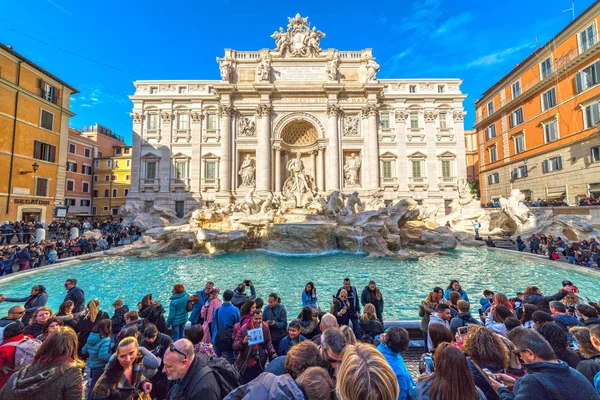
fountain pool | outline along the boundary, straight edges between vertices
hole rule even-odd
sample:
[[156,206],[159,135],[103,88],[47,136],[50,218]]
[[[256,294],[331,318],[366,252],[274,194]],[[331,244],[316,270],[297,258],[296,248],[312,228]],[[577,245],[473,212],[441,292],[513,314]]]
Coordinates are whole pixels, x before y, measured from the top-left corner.
[[[349,277],[360,293],[370,279],[375,280],[382,291],[385,301],[384,320],[418,319],[418,304],[434,286],[446,287],[450,279],[458,279],[468,294],[475,311],[484,288],[506,293],[509,297],[531,285],[538,285],[545,294],[556,293],[563,279],[570,279],[579,287],[581,296],[597,299],[599,294],[600,273],[518,254],[475,248],[462,247],[446,255],[432,255],[417,261],[406,261],[389,258],[370,258],[363,255],[342,253],[313,256],[283,256],[260,251],[253,251],[212,256],[165,257],[144,259],[137,258],[111,257],[70,266],[41,269],[37,273],[0,279],[0,292],[8,297],[26,296],[34,284],[46,285],[49,295],[48,305],[57,310],[65,294],[63,283],[66,278],[76,277],[88,300],[98,298],[102,308],[112,314],[112,302],[120,297],[132,310],[145,294],[151,293],[167,307],[171,288],[176,283],[183,283],[189,293],[201,289],[206,281],[213,281],[221,290],[232,289],[245,278],[253,280],[259,297],[266,299],[269,293],[275,291],[280,295],[291,319],[301,309],[301,292],[308,281],[315,282],[321,308],[328,311],[332,296],[342,284],[343,277]],[[4,316],[12,303],[0,303],[0,315]]]

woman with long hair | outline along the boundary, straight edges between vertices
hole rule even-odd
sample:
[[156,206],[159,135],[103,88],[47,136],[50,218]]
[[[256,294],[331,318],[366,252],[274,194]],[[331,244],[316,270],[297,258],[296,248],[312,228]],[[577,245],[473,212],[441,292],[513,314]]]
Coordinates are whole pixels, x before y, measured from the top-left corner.
[[101,320],[105,319],[109,319],[108,313],[99,309],[101,303],[96,299],[95,299],[88,302],[85,312],[82,318],[78,321],[77,328],[79,343],[79,349],[80,353],[87,342],[88,337],[92,331],[92,330]]
[[320,333],[319,326],[319,322],[317,317],[316,317],[314,309],[309,306],[304,306],[302,309],[298,319],[297,320],[301,326],[300,330],[300,334],[307,339],[312,339]]
[[568,364],[571,367],[576,369],[581,360],[578,354],[568,348],[568,338],[566,332],[560,327],[554,323],[543,323],[536,329],[548,342],[556,355],[557,359],[561,360]]
[[45,306],[47,302],[48,298],[48,294],[44,285],[36,285],[32,287],[32,288],[29,296],[22,297],[18,298],[7,298],[0,294],[0,302],[19,302],[17,303],[25,302],[24,306],[25,310],[25,315],[21,318],[21,322],[26,326],[30,324],[29,323],[33,315],[33,313],[38,307]]
[[59,327],[64,326],[62,319],[58,318],[55,316],[51,318],[44,324],[44,325],[42,329],[42,334],[36,337],[36,339],[41,341],[42,342],[46,340],[50,333],[56,331]]
[[340,329],[345,339],[346,346],[347,345],[354,345],[358,342],[357,341],[356,337],[351,327],[347,325],[344,325],[340,327]]
[[450,300],[449,296],[452,291],[458,292],[461,296],[462,300],[469,302],[469,299],[467,293],[463,290],[459,281],[452,279],[454,280],[451,280],[447,288],[444,292],[444,298],[448,301]]
[[112,342],[111,337],[112,323],[111,319],[105,319],[98,322],[93,328],[89,336],[86,344],[81,351],[83,354],[88,356],[86,364],[90,371],[87,399],[91,398],[92,391],[96,383],[102,374],[105,366],[111,358],[111,354]]
[[168,329],[166,325],[166,321],[164,316],[165,312],[164,308],[159,301],[155,301],[152,294],[146,294],[143,298],[138,307],[139,311],[139,315],[143,320],[143,326],[145,327],[151,324],[155,325],[159,332],[166,334],[168,333]]
[[520,361],[519,356],[515,352],[515,348],[513,344],[509,339],[502,336],[499,336],[505,346],[507,350],[508,357],[508,361],[506,370],[506,374],[516,379],[524,376],[526,372]]
[[510,310],[512,311],[514,317],[515,316],[516,318],[516,313],[514,312],[513,307],[508,298],[505,294],[501,293],[495,293],[494,298],[494,302],[493,300],[492,306],[496,306],[500,305],[504,306]]
[[463,350],[467,356],[470,370],[476,385],[482,390],[488,400],[497,400],[498,396],[488,381],[487,377],[480,371],[486,367],[493,373],[504,373],[508,364],[508,352],[506,347],[499,336],[491,330],[479,325],[468,325],[467,333],[464,337],[463,346]]
[[42,334],[44,326],[48,320],[54,316],[52,311],[50,307],[46,306],[41,306],[36,309],[33,314],[29,324],[25,328],[23,333],[26,335],[29,335],[33,338],[35,338]]
[[213,288],[210,292],[209,296],[209,300],[203,306],[201,310],[201,317],[204,321],[202,326],[204,333],[202,340],[203,343],[208,344],[212,343],[211,332],[211,325],[214,311],[221,307],[222,301],[218,297],[220,290],[219,288]]
[[[435,312],[437,306],[443,298],[443,291],[441,288],[434,288],[434,291],[429,293],[426,299],[422,301],[419,307],[419,315],[421,318],[420,328],[423,333],[424,339],[425,352],[430,351],[427,347],[428,341],[428,328],[430,320],[431,314]],[[435,289],[440,289],[437,293]]]
[[336,316],[339,326],[349,325],[350,321],[350,304],[348,300],[348,294],[346,290],[342,289],[339,293],[338,297],[333,299],[333,306],[334,312],[332,313]]
[[91,399],[115,400],[130,399],[138,392],[149,394],[152,388],[152,384],[145,378],[142,372],[144,355],[139,350],[138,340],[132,335],[121,340],[117,346],[116,352],[114,356],[108,363],[104,371],[92,391]]
[[384,300],[381,293],[374,280],[370,280],[367,286],[363,290],[361,296],[361,303],[363,307],[369,303],[374,305],[376,310],[376,314],[379,321],[383,323],[382,315],[384,307]]
[[446,342],[448,343],[452,343],[454,338],[451,331],[444,325],[440,323],[432,323],[429,327],[429,335],[431,339],[432,345],[430,352],[422,354],[419,361],[419,371],[421,374],[434,372],[435,368],[434,355],[437,347],[442,343]]
[[311,281],[306,284],[303,292],[302,293],[302,307],[308,306],[316,311],[318,307],[317,302],[317,297],[315,284]]
[[338,399],[343,400],[361,400],[365,399],[380,400],[397,400],[400,392],[396,375],[382,354],[371,345],[359,342],[352,346],[348,346],[344,349],[342,361],[339,365],[337,376],[336,393]]
[[487,399],[475,384],[468,365],[466,358],[460,349],[452,344],[447,342],[439,345],[435,354],[435,363],[436,367],[435,372],[429,375],[422,376],[415,387],[414,396],[415,400],[483,400]]
[[534,312],[539,311],[538,307],[532,304],[524,304],[523,307],[523,311],[521,319],[521,322],[525,328],[532,328],[535,324],[532,318]]
[[234,339],[237,335],[237,332],[251,320],[253,312],[257,309],[255,301],[250,300],[244,303],[240,308],[240,321],[234,324],[233,331],[233,335]]
[[375,307],[370,303],[365,305],[363,309],[363,313],[359,321],[359,332],[361,341],[372,344],[374,343],[374,338],[384,332],[384,326],[377,318]]
[[82,372],[84,365],[79,359],[77,353],[77,337],[74,331],[69,327],[61,326],[55,331],[51,333],[38,349],[30,365],[13,374],[7,383],[0,391],[0,399],[7,400],[33,399],[40,400],[70,400],[82,398]]
[[75,330],[76,330],[78,319],[77,320],[73,314],[74,302],[70,300],[66,300],[61,304],[57,313],[55,316],[61,318],[63,321],[65,326],[68,326]]

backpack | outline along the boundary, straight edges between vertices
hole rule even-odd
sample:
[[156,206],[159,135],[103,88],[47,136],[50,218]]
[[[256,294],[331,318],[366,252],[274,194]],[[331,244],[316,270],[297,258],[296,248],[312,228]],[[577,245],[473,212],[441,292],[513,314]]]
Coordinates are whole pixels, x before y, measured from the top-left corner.
[[18,370],[22,368],[31,364],[36,353],[42,343],[40,340],[35,339],[31,339],[28,337],[26,337],[18,342],[13,342],[4,344],[3,346],[11,346],[15,347],[15,356],[14,369],[11,369],[5,366],[1,369],[5,373]]
[[215,313],[215,317],[212,321],[216,324],[217,334],[215,338],[215,347],[219,350],[223,351],[227,351],[227,350],[231,351],[233,346],[233,327],[230,329],[225,329],[219,330],[219,321],[218,317],[219,309],[217,309]]
[[330,314],[336,316],[335,311],[335,304],[336,302],[341,304],[341,303],[338,299],[334,297],[332,304],[330,306]]
[[226,359],[218,357],[219,358],[208,358],[208,365],[202,368],[200,374],[200,380],[209,373],[212,372],[220,388],[221,395],[221,399],[225,398],[231,392],[238,387],[243,385],[240,375],[229,363]]

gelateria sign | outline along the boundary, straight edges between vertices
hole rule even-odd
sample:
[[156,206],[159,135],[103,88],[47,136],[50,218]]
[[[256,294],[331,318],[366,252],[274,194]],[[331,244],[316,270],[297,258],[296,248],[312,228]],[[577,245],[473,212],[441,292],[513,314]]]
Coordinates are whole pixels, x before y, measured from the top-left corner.
[[14,203],[17,204],[36,205],[50,205],[50,201],[48,200],[27,199],[14,199]]

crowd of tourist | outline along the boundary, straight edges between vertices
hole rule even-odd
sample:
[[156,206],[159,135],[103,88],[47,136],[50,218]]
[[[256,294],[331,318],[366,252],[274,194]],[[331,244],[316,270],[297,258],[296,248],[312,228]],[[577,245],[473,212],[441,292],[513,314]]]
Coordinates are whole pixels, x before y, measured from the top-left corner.
[[403,357],[410,344],[409,331],[397,325],[384,329],[384,295],[373,280],[360,291],[346,278],[337,292],[326,310],[320,308],[316,285],[310,281],[298,295],[299,315],[290,317],[277,292],[269,293],[265,302],[257,296],[253,281],[247,279],[232,290],[222,291],[211,282],[192,294],[181,284],[173,285],[168,310],[149,293],[131,308],[120,298],[113,301],[112,317],[98,300],[87,301],[75,278],[65,280],[66,297],[57,311],[46,306],[48,295],[44,286],[34,285],[29,296],[11,299],[0,294],[0,302],[16,303],[0,321],[0,399],[298,399],[381,400],[410,399],[476,400],[487,399],[597,399],[600,386],[600,305],[580,298],[577,286],[566,280],[556,294],[546,296],[534,285],[512,297],[486,289],[476,307],[479,314],[472,315],[472,300],[456,279],[444,289],[436,286],[419,307],[425,350],[419,363],[420,377],[410,375]]
[[[535,200],[526,200],[522,203],[529,207],[564,207],[570,205],[563,199],[545,199],[539,198]],[[591,196],[586,196],[579,199],[577,205],[582,206],[600,206],[600,198],[589,195]],[[501,208],[500,204],[497,200],[493,200],[482,204],[482,208]]]
[[[70,224],[67,220],[60,223],[53,222],[45,229],[41,223],[7,222],[0,226],[0,245],[5,244],[0,249],[0,276],[32,268],[53,264],[59,259],[91,253],[129,244],[141,238],[142,234],[141,229],[133,226],[124,226],[121,222],[97,221],[91,223],[87,220],[80,224]],[[95,235],[86,233],[95,229],[101,230],[101,235],[98,239]]]
[[525,240],[521,236],[517,236],[515,243],[519,252],[528,251],[533,254],[539,254],[547,256],[550,260],[562,260],[572,264],[593,268],[597,268],[600,263],[600,247],[597,239],[592,237],[588,240],[566,242],[560,237],[547,236],[543,234],[536,235],[534,234]]

